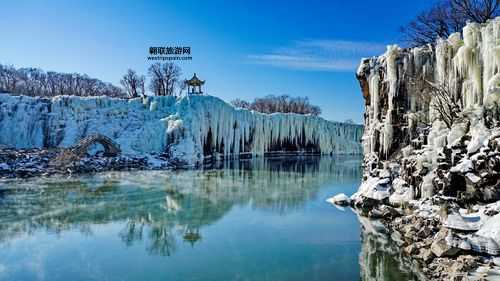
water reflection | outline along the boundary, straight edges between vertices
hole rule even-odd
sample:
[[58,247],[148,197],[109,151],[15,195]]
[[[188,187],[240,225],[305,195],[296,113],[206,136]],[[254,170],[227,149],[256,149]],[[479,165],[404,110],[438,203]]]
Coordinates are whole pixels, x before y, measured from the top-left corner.
[[259,159],[221,163],[212,169],[169,172],[132,172],[106,173],[79,177],[0,181],[0,280],[43,280],[45,275],[51,280],[195,280],[415,280],[421,277],[390,239],[384,229],[348,210],[340,211],[324,202],[327,197],[339,192],[352,193],[358,188],[361,175],[361,159],[348,157],[332,158],[307,157],[303,158]]
[[92,226],[117,222],[122,227],[118,234],[119,238],[129,247],[140,241],[147,241],[146,251],[151,254],[168,256],[175,253],[180,240],[195,246],[203,240],[203,227],[217,222],[235,206],[248,205],[252,208],[282,214],[301,208],[308,202],[314,199],[320,187],[326,182],[357,182],[360,176],[360,160],[349,158],[322,158],[312,157],[296,159],[258,159],[243,161],[226,162],[214,169],[171,172],[126,172],[109,173],[73,178],[55,178],[19,181],[20,180],[8,180],[0,182],[0,243],[5,243],[14,238],[33,234],[39,231],[61,234],[66,231],[78,230],[85,235],[92,235]]
[[380,222],[369,219],[358,215],[358,219],[361,225],[361,241],[362,243],[360,257],[360,266],[361,280],[366,281],[377,281],[404,280],[411,281],[426,280],[418,265],[415,261],[404,255],[401,249],[393,239],[388,231]]

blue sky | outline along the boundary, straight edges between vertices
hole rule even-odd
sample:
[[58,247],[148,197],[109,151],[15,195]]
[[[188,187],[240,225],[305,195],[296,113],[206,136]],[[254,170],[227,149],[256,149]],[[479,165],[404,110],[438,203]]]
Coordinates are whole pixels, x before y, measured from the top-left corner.
[[178,62],[186,78],[194,72],[207,81],[206,92],[228,101],[237,98],[249,99],[270,94],[288,94],[292,96],[308,96],[311,102],[320,106],[326,119],[342,121],[346,119],[362,122],[363,101],[354,73],[360,58],[384,53],[385,45],[400,40],[399,27],[432,4],[433,0],[405,1],[395,0],[383,1],[218,1],[27,1],[4,1],[0,15],[0,63],[23,67],[39,67],[45,70],[85,73],[92,77],[117,84],[128,67],[145,74],[150,63],[147,59],[149,46],[191,46],[193,61]]

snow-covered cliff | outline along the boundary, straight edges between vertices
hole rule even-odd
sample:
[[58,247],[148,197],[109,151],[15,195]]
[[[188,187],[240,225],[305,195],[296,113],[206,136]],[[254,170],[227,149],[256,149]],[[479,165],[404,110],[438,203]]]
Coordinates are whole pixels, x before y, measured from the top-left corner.
[[97,133],[107,136],[118,143],[125,154],[167,153],[171,156],[190,163],[202,160],[204,156],[216,154],[226,157],[235,157],[243,153],[262,155],[267,152],[280,151],[298,151],[322,153],[355,154],[361,153],[360,141],[362,133],[362,126],[328,121],[318,117],[290,114],[264,114],[235,108],[218,98],[210,96],[191,96],[178,99],[174,97],[154,97],[138,98],[129,100],[103,97],[80,97],[60,96],[48,99],[2,94],[0,98],[0,144],[17,148],[64,147],[71,146],[87,135]]
[[[433,171],[444,158],[456,158],[461,144],[465,145],[467,155],[477,152],[484,146],[489,136],[495,135],[498,129],[500,94],[500,17],[485,24],[469,23],[463,30],[463,36],[458,33],[453,34],[447,39],[439,39],[435,45],[429,45],[411,49],[402,49],[395,45],[387,47],[386,53],[381,56],[362,60],[357,72],[365,101],[365,128],[363,143],[365,158],[369,163],[367,173],[376,172],[385,160],[407,157],[412,154],[418,154],[415,169]],[[424,181],[433,179],[428,176]],[[427,191],[421,190],[424,196]]]
[[[439,220],[444,227],[451,230],[477,231],[469,236],[454,240],[450,234],[446,243],[450,246],[496,255],[500,254],[500,234],[491,230],[493,224],[498,229],[500,218],[498,206],[500,193],[500,17],[485,24],[470,23],[465,26],[462,34],[456,33],[445,39],[440,39],[434,44],[411,49],[402,49],[395,45],[387,47],[387,51],[381,56],[362,60],[357,72],[357,76],[365,99],[365,129],[363,141],[365,159],[364,180],[357,193],[352,196],[354,204],[362,205],[368,201],[373,200],[394,206],[416,205],[420,212],[414,212],[415,216]],[[464,207],[478,204],[468,212]],[[473,225],[468,222],[473,218],[477,223]]]

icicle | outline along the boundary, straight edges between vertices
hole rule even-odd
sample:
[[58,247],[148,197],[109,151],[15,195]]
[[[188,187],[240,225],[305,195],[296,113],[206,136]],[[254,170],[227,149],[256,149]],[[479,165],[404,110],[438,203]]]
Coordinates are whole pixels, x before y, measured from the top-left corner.
[[383,134],[381,135],[382,139],[381,141],[384,153],[387,155],[391,146],[392,142],[393,135],[392,120],[392,113],[394,105],[394,97],[396,96],[397,90],[398,77],[396,59],[398,55],[400,50],[397,45],[389,45],[386,52],[383,56],[386,58],[387,76],[387,81],[389,84],[388,102],[388,106],[387,113],[385,118]]
[[369,81],[369,89],[371,98],[371,102],[370,106],[371,108],[370,112],[372,115],[372,119],[379,119],[379,106],[380,108],[379,101],[379,84],[380,78],[379,74],[376,72],[370,76]]
[[468,108],[476,104],[482,104],[483,99],[482,92],[483,94],[481,74],[482,65],[481,64],[480,49],[476,47],[481,44],[480,24],[472,23],[465,26],[463,30],[464,45],[459,48],[457,53],[453,60],[454,64],[454,68],[464,80],[462,87],[463,103],[464,108]]

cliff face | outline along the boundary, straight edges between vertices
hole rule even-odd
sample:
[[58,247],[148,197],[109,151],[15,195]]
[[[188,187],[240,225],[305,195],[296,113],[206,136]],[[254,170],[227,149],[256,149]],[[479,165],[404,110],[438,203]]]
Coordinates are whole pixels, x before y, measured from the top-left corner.
[[178,99],[174,97],[150,97],[127,100],[103,97],[91,97],[87,98],[63,96],[46,99],[2,94],[0,98],[0,144],[18,148],[65,147],[73,145],[86,136],[97,133],[107,136],[119,144],[123,152],[128,154],[166,153],[171,157],[190,163],[202,160],[205,155],[221,155],[225,157],[236,157],[243,153],[258,155],[275,151],[300,151],[327,154],[333,153],[348,154],[356,154],[361,153],[360,141],[363,127],[359,125],[332,122],[316,117],[293,114],[265,114],[244,110],[236,109],[218,98],[207,96],[191,96]]
[[[354,205],[368,211],[373,216],[389,214],[388,209],[409,206],[410,215],[405,215],[401,208],[395,219],[387,219],[388,223],[410,241],[423,241],[423,247],[418,250],[420,258],[429,263],[435,256],[442,257],[444,248],[454,255],[461,250],[482,252],[491,255],[500,255],[500,159],[500,17],[485,24],[468,23],[464,28],[462,34],[456,33],[431,45],[410,49],[402,49],[397,46],[389,46],[382,56],[362,60],[357,72],[365,102],[365,131],[363,137],[364,163],[364,178],[359,190],[351,198]],[[426,227],[411,228],[420,220],[425,221],[424,225],[434,225],[421,235],[416,234]],[[438,280],[441,270],[435,270]],[[434,240],[424,240],[432,236]]]
[[498,104],[500,100],[500,19],[495,19],[486,24],[469,23],[463,30],[463,34],[456,33],[445,39],[438,40],[436,44],[410,49],[402,49],[397,46],[388,46],[386,53],[381,56],[362,60],[357,72],[365,102],[365,132],[363,138],[363,146],[366,164],[365,175],[369,177],[380,177],[380,172],[391,170],[389,163],[398,164],[405,181],[416,189],[412,197],[429,196],[438,192],[432,185],[439,167],[445,169],[469,158],[481,149],[496,150],[496,144],[491,143],[498,132]]

